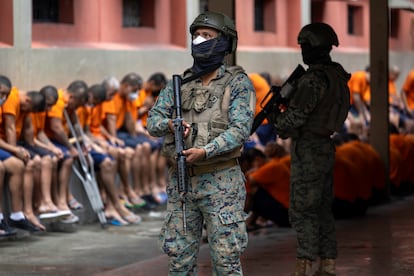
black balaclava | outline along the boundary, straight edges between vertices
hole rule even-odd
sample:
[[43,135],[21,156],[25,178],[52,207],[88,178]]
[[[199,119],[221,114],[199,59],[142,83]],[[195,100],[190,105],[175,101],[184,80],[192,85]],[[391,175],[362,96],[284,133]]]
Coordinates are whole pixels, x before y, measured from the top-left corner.
[[321,47],[323,46],[317,47],[313,47],[309,44],[308,43],[304,43],[302,44],[301,45],[303,62],[308,65],[315,64],[327,64],[332,62],[330,55],[330,50],[331,52],[332,47]]
[[194,61],[192,69],[195,74],[200,72],[208,68],[214,68],[214,67],[218,68],[223,62],[225,56],[228,52],[229,48],[229,41],[223,36],[219,36],[216,38],[208,40],[196,45],[192,44],[192,54]]

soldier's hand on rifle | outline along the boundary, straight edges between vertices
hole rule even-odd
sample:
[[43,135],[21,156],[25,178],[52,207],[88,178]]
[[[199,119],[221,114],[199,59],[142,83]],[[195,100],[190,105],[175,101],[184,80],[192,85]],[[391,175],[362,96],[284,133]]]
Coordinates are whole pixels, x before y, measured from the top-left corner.
[[204,149],[200,148],[192,148],[185,150],[182,152],[185,157],[186,157],[186,161],[189,163],[193,163],[205,159],[206,153]]
[[[186,138],[189,134],[190,129],[191,125],[184,121],[183,120],[184,132],[184,138]],[[171,132],[174,133],[175,131],[174,124],[173,120],[169,120],[168,122],[168,126]]]

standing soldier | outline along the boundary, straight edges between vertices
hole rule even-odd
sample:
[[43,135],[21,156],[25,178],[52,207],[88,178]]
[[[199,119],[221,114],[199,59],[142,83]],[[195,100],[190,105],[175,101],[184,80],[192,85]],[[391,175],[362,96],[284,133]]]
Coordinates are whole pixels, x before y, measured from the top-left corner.
[[[183,83],[181,91],[183,125],[185,129],[185,149],[182,153],[186,158],[188,167],[189,185],[186,201],[186,211],[187,229],[183,228],[182,199],[178,191],[176,166],[172,166],[169,171],[171,180],[167,186],[168,200],[168,213],[160,235],[162,250],[170,256],[169,275],[197,275],[197,256],[204,222],[207,227],[207,234],[212,256],[213,275],[242,275],[240,257],[247,245],[247,235],[245,223],[246,215],[243,210],[246,195],[243,174],[237,161],[243,143],[249,136],[254,114],[255,96],[252,84],[242,68],[237,66],[229,67],[223,64],[226,55],[235,51],[237,44],[237,34],[234,23],[224,14],[213,12],[206,12],[199,15],[190,26],[190,31],[193,41],[192,46],[193,66],[185,71],[181,77],[185,79],[192,76],[193,80]],[[173,121],[175,117],[173,85],[171,80],[160,94],[147,119],[147,127],[151,135],[159,137],[165,136],[162,152],[175,163],[175,146]]]
[[341,65],[331,60],[330,53],[333,44],[338,47],[339,43],[335,31],[328,25],[324,23],[313,23],[303,27],[298,36],[298,42],[301,46],[303,62],[309,66],[305,74],[297,80],[289,103],[286,110],[281,113],[275,113],[269,118],[282,138],[290,137],[292,141],[291,148],[291,178],[289,219],[297,234],[297,258],[295,270],[292,276],[311,275],[312,262],[319,256],[322,260],[316,275],[335,275],[335,260],[337,256],[337,246],[335,234],[335,223],[331,208],[333,197],[333,174],[335,155],[335,148],[331,139],[333,132],[341,130],[349,109],[349,90],[347,84],[350,76]]

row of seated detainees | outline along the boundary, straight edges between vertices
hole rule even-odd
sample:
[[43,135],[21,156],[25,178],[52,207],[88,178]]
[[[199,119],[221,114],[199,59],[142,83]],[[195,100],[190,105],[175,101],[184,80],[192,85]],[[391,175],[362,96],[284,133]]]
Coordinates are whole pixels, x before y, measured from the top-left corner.
[[[386,182],[386,171],[385,166],[376,150],[369,143],[361,141],[355,135],[339,136],[334,137],[336,144],[336,159],[334,171],[334,196],[333,211],[336,218],[348,218],[364,215],[369,205],[381,203],[388,198]],[[248,196],[246,203],[246,211],[252,213],[247,220],[248,227],[253,228],[257,226],[255,222],[259,216],[281,227],[289,226],[288,216],[289,200],[290,156],[283,146],[275,142],[270,142],[265,147],[264,152],[252,147],[243,152],[240,162],[245,173],[247,181],[246,185]],[[390,190],[392,195],[404,195],[412,191],[414,186],[414,135],[408,134],[390,134],[389,172]]]
[[[145,194],[149,194],[156,205],[162,202],[155,197],[165,189],[165,166],[157,167],[159,141],[153,140],[142,132],[142,125],[134,124],[138,119],[143,120],[138,114],[144,115],[151,103],[163,85],[157,87],[152,78],[143,83],[139,75],[134,73],[129,73],[119,82],[114,78],[107,78],[101,83],[89,86],[83,81],[74,81],[65,89],[58,90],[52,86],[45,86],[39,91],[22,91],[12,85],[7,77],[1,76],[1,97],[4,102],[0,114],[0,123],[2,127],[0,133],[1,147],[4,152],[0,164],[4,165],[13,159],[23,168],[17,173],[7,167],[5,171],[10,179],[1,178],[1,184],[7,184],[10,192],[11,206],[10,214],[0,209],[0,236],[15,235],[14,227],[33,232],[46,230],[42,220],[57,219],[66,223],[75,223],[80,219],[69,209],[77,209],[71,203],[74,199],[69,186],[74,185],[70,181],[71,165],[82,152],[70,144],[70,132],[67,127],[65,111],[73,123],[83,129],[85,133],[83,141],[89,143],[87,148],[92,157],[100,190],[105,206],[105,215],[111,224],[117,225],[138,224],[142,219],[130,209],[136,205],[141,208]],[[148,103],[138,104],[133,94],[149,95],[153,99]],[[120,185],[116,188],[115,183],[117,172],[120,177]],[[144,155],[143,146],[149,147],[148,156]],[[125,162],[128,150],[132,152],[128,158],[129,162]],[[124,126],[130,121],[131,130]],[[132,172],[132,182],[127,175]],[[47,169],[48,178],[43,177]],[[109,126],[109,121],[113,122],[113,127]],[[147,101],[146,97],[137,100]],[[148,184],[143,186],[144,178]],[[127,169],[124,164],[131,164]],[[144,162],[136,162],[137,158]],[[149,163],[155,165],[148,168]],[[150,180],[149,175],[155,176]],[[20,216],[15,219],[16,213]],[[112,107],[104,108],[104,105]]]

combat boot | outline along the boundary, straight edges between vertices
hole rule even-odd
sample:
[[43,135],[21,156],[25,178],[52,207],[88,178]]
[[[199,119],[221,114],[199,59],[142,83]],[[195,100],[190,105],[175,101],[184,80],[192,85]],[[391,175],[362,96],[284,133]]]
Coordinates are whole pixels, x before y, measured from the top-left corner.
[[290,275],[292,276],[311,276],[312,265],[312,261],[307,259],[298,259],[300,258],[296,259],[295,271]]
[[336,260],[334,259],[321,259],[319,268],[318,269],[315,273],[314,276],[335,276],[335,268]]

